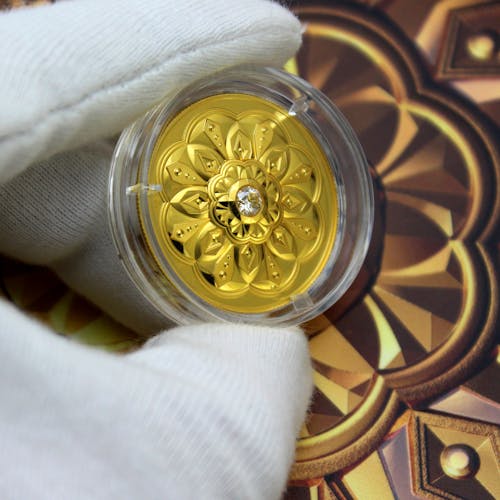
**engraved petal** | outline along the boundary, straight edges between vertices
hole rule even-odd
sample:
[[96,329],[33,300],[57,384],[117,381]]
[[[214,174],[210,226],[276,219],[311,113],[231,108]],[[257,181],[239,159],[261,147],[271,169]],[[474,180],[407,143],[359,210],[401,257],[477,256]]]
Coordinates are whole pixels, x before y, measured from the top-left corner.
[[256,124],[253,135],[254,158],[259,159],[264,152],[266,151],[272,142],[274,133],[273,129],[275,125],[271,120],[266,120],[266,121]]
[[197,243],[199,233],[209,221],[208,217],[205,219],[194,218],[178,211],[171,204],[165,203],[161,209],[161,220],[165,221],[164,231],[166,231],[165,237],[171,240],[174,246],[180,254],[189,259],[195,259],[195,247]]
[[227,158],[227,153],[226,148],[224,142],[223,133],[221,127],[219,123],[213,119],[207,118],[204,122],[203,130],[205,134],[221,154],[225,158]]
[[207,223],[199,233],[195,247],[194,254],[198,268],[207,281],[214,285],[215,281],[213,277],[215,272],[215,266],[220,257],[225,254],[231,245],[227,239],[224,230],[215,226],[213,223]]
[[184,244],[195,235],[196,235],[199,230],[199,224],[191,221],[181,221],[173,223],[170,232],[169,230],[171,240]]
[[188,186],[196,185],[201,186],[205,185],[206,181],[202,178],[191,163],[190,159],[187,153],[187,146],[183,143],[178,143],[167,150],[160,160],[162,166],[161,173],[161,177],[162,191],[161,196],[164,201],[168,201],[178,192]]
[[258,289],[258,290],[269,291],[276,288],[281,284],[283,275],[281,268],[277,260],[266,247],[265,245],[261,245],[262,253],[262,259],[258,274],[251,284],[251,287]]
[[283,226],[279,226],[272,232],[271,236],[267,242],[267,247],[274,255],[286,260],[293,260],[297,258],[297,253],[294,239],[291,233]]
[[305,192],[311,201],[315,202],[319,196],[320,188],[319,180],[316,175],[313,168],[314,162],[305,152],[298,148],[291,146],[288,150],[288,154],[289,162],[287,170],[281,181],[282,186],[293,185]]
[[206,182],[198,174],[189,164],[180,162],[174,162],[165,167],[168,174],[168,180],[164,180],[163,183],[173,182],[184,185],[202,185]]
[[300,184],[309,180],[313,176],[313,171],[312,167],[308,164],[302,163],[301,162],[293,168],[289,170],[291,170],[284,180],[283,184]]
[[293,187],[287,186],[284,191],[281,202],[286,212],[297,214],[303,214],[311,207],[311,202],[306,194],[301,190]]
[[261,159],[262,163],[265,165],[266,171],[278,179],[281,179],[286,172],[288,168],[289,159],[288,156],[287,147],[277,147],[267,150],[263,155]]
[[195,218],[208,217],[209,199],[206,189],[200,186],[194,186],[192,187],[183,189],[173,196],[170,202],[173,207],[180,212]]
[[229,159],[236,159],[243,160],[252,158],[253,153],[251,141],[250,139],[240,127],[238,123],[235,123],[229,130],[226,143],[226,147]]
[[282,273],[277,261],[271,254],[270,252],[266,252],[265,263],[267,274],[268,280],[275,286],[279,286],[282,281]]
[[219,253],[225,241],[224,231],[220,228],[214,228],[209,231],[201,238],[199,240],[196,249],[195,257],[198,259],[206,257],[215,256]]
[[318,235],[317,221],[316,219],[292,218],[288,218],[283,220],[283,224],[287,227],[294,236],[303,240],[310,241],[316,239]]
[[262,249],[260,245],[248,244],[238,248],[237,253],[237,263],[242,277],[246,283],[251,283],[257,275],[263,259]]
[[214,268],[214,273],[213,275],[215,286],[219,288],[224,288],[224,285],[231,281],[234,271],[234,248],[231,244],[217,261]]
[[187,151],[191,162],[196,170],[204,180],[207,180],[214,175],[218,173],[224,161],[223,157],[211,148],[197,144],[187,145]]

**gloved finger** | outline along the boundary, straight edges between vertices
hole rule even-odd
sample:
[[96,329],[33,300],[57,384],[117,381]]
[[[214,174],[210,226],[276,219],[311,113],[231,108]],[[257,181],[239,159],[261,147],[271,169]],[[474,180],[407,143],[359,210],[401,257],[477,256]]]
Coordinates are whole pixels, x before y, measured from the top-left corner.
[[295,438],[305,413],[312,388],[310,363],[305,336],[297,329],[282,329],[235,325],[215,325],[177,328],[157,338],[149,348],[123,357],[89,349],[54,335],[1,300],[0,357],[0,422],[0,440],[3,454],[1,482],[3,498],[75,499],[200,498],[280,498],[293,457]]
[[230,65],[245,63],[280,65],[296,51],[300,43],[300,25],[291,13],[277,4],[266,0],[184,0],[130,0],[126,2],[119,0],[89,0],[76,2],[58,2],[53,5],[12,11],[0,15],[0,32],[3,40],[0,46],[0,183],[16,175],[33,162],[103,137],[115,134],[162,99],[201,76]]
[[182,440],[183,450],[177,449],[179,456],[183,451],[194,459],[184,465],[190,469],[196,464],[189,472],[195,483],[202,484],[206,472],[202,463],[210,455],[230,457],[228,461],[222,460],[210,464],[210,473],[224,479],[224,494],[214,494],[214,498],[279,498],[294,458],[296,439],[303,422],[312,391],[312,371],[306,336],[297,328],[273,328],[249,325],[206,324],[175,328],[150,340],[144,348],[129,355],[131,360],[177,379],[182,387],[190,384],[197,385],[202,389],[194,402],[197,407],[184,413],[183,424],[179,429],[179,436],[186,436]]
[[107,218],[107,188],[110,160],[114,146],[103,141],[73,151],[58,154],[49,159],[34,165],[0,187],[0,253],[33,264],[49,266],[74,290],[87,298],[119,322],[142,334],[151,334],[171,326],[171,322],[157,311],[143,296],[126,272],[119,259],[111,235]]

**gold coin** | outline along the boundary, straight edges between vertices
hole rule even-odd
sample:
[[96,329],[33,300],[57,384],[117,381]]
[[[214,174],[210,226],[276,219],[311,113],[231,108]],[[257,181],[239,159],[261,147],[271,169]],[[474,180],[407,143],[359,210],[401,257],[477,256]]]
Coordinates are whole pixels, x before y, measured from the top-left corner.
[[[237,313],[263,313],[284,305],[305,293],[318,277],[331,256],[338,225],[338,201],[337,186],[328,161],[319,143],[301,121],[279,105],[256,96],[244,94],[219,94],[202,99],[185,108],[164,125],[152,152],[147,176],[149,184],[162,187],[137,203],[145,240],[165,275],[180,281],[194,294],[215,307]],[[152,232],[145,229],[145,219]]]

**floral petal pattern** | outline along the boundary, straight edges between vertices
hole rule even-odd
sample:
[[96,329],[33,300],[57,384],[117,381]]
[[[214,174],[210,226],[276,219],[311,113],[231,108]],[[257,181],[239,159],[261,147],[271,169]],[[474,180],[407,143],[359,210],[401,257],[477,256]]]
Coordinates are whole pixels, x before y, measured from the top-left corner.
[[[276,288],[286,280],[282,268],[284,262],[294,263],[287,273],[293,272],[298,254],[295,238],[311,243],[317,238],[318,228],[314,221],[318,216],[313,213],[313,219],[304,216],[312,210],[313,202],[310,196],[316,192],[316,182],[312,167],[313,162],[305,152],[284,142],[279,124],[270,119],[264,120],[250,126],[247,120],[235,120],[225,132],[215,114],[194,125],[191,134],[197,142],[203,134],[208,138],[211,145],[196,142],[177,145],[165,161],[168,181],[180,185],[171,197],[168,204],[185,216],[202,219],[210,230],[195,231],[199,239],[192,251],[201,272],[217,288],[224,289],[236,279],[244,286],[255,286],[261,289]],[[254,217],[239,212],[237,196],[245,186],[257,193],[262,205]],[[184,221],[169,228],[170,238],[177,243],[175,247],[184,253],[184,242],[189,240],[186,230],[190,223]]]
[[[174,266],[183,265],[183,278],[188,286],[194,285],[198,293],[210,297],[211,303],[219,307],[239,301],[240,308],[257,312],[272,309],[288,302],[297,289],[306,290],[316,277],[333,245],[336,226],[328,223],[325,216],[337,210],[336,186],[327,159],[313,140],[307,138],[308,130],[280,107],[255,96],[229,95],[210,97],[216,104],[192,115],[182,122],[183,111],[173,121],[181,124],[175,137],[165,135],[152,160],[157,164],[162,190],[150,202],[160,214],[159,230]],[[320,198],[319,193],[324,181],[334,195]],[[186,107],[186,117],[192,108]]]
[[253,151],[252,144],[250,139],[240,127],[238,123],[236,123],[229,131],[226,143],[226,147],[229,159],[247,160],[253,157]]

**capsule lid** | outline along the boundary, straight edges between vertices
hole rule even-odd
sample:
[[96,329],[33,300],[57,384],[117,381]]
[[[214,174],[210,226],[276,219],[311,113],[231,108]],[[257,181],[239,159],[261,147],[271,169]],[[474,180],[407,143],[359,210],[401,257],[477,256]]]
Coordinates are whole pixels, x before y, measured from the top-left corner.
[[338,300],[355,278],[366,254],[373,224],[373,196],[370,176],[364,155],[351,127],[336,107],[321,93],[299,78],[274,68],[238,66],[205,77],[166,100],[123,132],[116,147],[110,172],[109,205],[110,223],[116,248],[131,279],[158,310],[178,323],[214,320],[286,325],[297,324],[319,315]]

